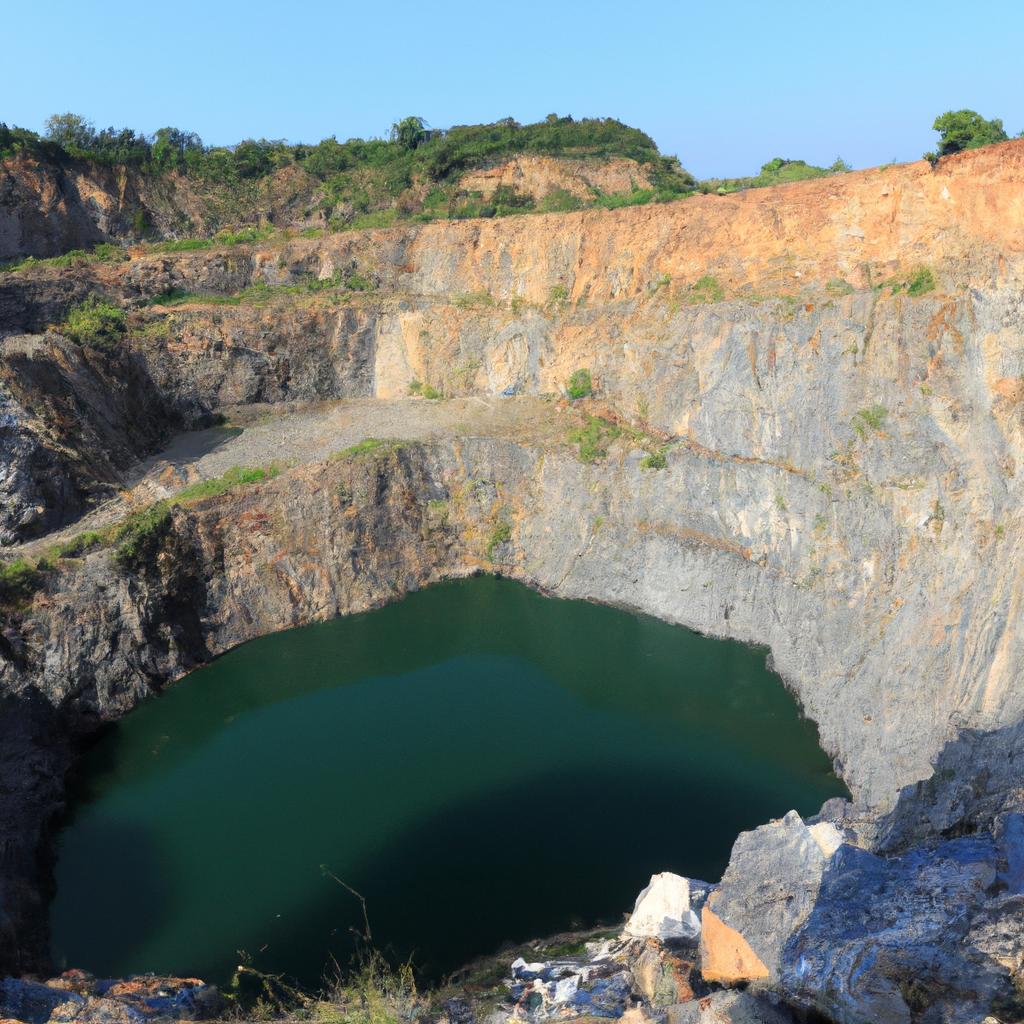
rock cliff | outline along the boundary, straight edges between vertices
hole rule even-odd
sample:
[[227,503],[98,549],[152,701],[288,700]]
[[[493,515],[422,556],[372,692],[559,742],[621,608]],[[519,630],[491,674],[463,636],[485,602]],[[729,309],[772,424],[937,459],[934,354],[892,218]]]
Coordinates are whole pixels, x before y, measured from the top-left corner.
[[[574,370],[588,369],[597,395],[565,415],[597,414],[587,462],[568,441],[453,431],[429,443],[395,444],[291,469],[259,485],[173,509],[128,561],[103,546],[44,572],[38,591],[8,607],[0,633],[0,692],[43,708],[69,737],[81,735],[222,650],[264,632],[373,606],[442,577],[495,569],[555,594],[615,602],[709,633],[767,645],[855,796],[854,806],[830,812],[858,835],[859,849],[900,853],[943,836],[988,835],[1021,803],[1020,753],[1022,548],[1019,477],[1024,429],[1022,312],[1024,143],[1011,143],[949,158],[720,197],[620,210],[427,225],[173,254],[138,251],[122,263],[32,268],[0,277],[5,449],[0,458],[4,538],[18,542],[63,523],[118,486],[124,466],[225,405],[408,395],[413,380],[452,397],[559,393]],[[96,354],[44,330],[91,290],[103,293],[127,310],[128,328],[117,353]],[[14,936],[31,935],[46,877],[21,870],[4,873],[0,951],[39,958]],[[3,833],[16,865],[32,862],[61,791],[15,770],[5,800],[34,802],[35,827]],[[769,972],[782,953],[754,950]],[[822,910],[819,945],[835,926]],[[840,1004],[807,998],[830,1014]]]

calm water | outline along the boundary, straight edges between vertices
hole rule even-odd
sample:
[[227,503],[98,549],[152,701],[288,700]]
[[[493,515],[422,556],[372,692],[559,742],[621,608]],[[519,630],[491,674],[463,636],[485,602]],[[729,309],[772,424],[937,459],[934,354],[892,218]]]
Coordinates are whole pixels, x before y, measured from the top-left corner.
[[793,809],[812,814],[827,797],[845,792],[779,679],[765,669],[763,652],[697,635],[652,619],[590,604],[546,599],[513,582],[480,577],[430,588],[380,611],[273,635],[240,647],[138,709],[103,737],[84,759],[68,825],[60,838],[52,923],[56,961],[114,975],[151,970],[224,980],[246,950],[257,966],[316,983],[329,952],[346,964],[361,917],[358,902],[324,872],[325,867],[366,896],[375,944],[413,959],[428,979],[509,942],[619,919],[652,872],[666,870],[717,880],[737,832]]

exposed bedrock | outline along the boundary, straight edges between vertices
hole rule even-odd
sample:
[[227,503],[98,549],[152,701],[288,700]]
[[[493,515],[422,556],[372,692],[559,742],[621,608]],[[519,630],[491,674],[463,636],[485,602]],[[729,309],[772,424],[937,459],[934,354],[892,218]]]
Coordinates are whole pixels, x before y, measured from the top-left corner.
[[[58,564],[31,598],[5,612],[0,631],[0,692],[48,708],[68,736],[82,736],[209,658],[256,635],[374,606],[439,578],[495,569],[557,595],[618,603],[711,634],[767,645],[855,796],[855,805],[829,811],[881,865],[859,872],[865,886],[907,892],[917,850],[960,864],[935,844],[970,840],[993,876],[962,898],[983,909],[1001,876],[1007,815],[1020,809],[1024,566],[1019,472],[1024,454],[1024,264],[1021,228],[1024,143],[1010,143],[944,162],[856,174],[773,190],[622,211],[416,227],[98,264],[66,273],[39,267],[7,276],[0,288],[0,431],[0,528],[6,541],[25,539],[69,520],[115,485],[124,466],[223,405],[359,396],[400,398],[414,378],[449,394],[556,393],[574,369],[590,369],[602,410],[667,444],[665,470],[643,469],[641,449],[623,438],[590,465],[569,446],[502,437],[448,437],[290,469],[277,478],[172,512],[126,562],[106,547]],[[43,956],[38,920],[46,871],[31,873],[61,792],[4,774],[6,807],[30,801],[29,827],[11,830],[16,811],[0,813],[5,864],[0,895],[0,963],[21,968]],[[87,350],[43,329],[93,287],[129,309],[130,329],[116,353]],[[145,305],[168,289],[222,295],[265,284],[261,303]],[[285,291],[354,271],[374,277],[375,290],[328,300],[319,292]],[[824,874],[804,899],[819,939],[842,932],[821,901],[839,875]],[[800,999],[799,984],[779,968],[772,981]],[[901,972],[923,971],[925,952],[901,958]],[[754,951],[769,974],[783,952]],[[803,1000],[840,1016],[841,1002]],[[888,919],[882,900],[866,930]]]

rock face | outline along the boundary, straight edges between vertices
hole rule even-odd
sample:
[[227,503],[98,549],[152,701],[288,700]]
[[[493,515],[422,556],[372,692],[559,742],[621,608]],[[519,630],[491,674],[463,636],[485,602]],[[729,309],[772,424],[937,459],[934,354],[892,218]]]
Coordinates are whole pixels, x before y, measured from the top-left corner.
[[[775,666],[797,694],[856,800],[830,810],[835,826],[788,819],[741,838],[719,893],[704,913],[704,947],[732,942],[731,970],[845,1021],[860,1012],[962,1014],[969,985],[983,998],[1003,999],[1014,932],[1021,782],[1024,555],[1019,467],[1024,456],[1021,187],[1024,182],[1024,143],[1013,142],[948,159],[741,194],[614,211],[417,226],[180,254],[144,254],[120,264],[25,270],[0,279],[0,330],[8,359],[0,378],[4,539],[24,539],[73,516],[178,424],[198,422],[221,404],[407,394],[412,377],[449,394],[555,393],[575,369],[589,368],[599,396],[583,406],[666,446],[664,471],[643,467],[644,449],[627,433],[591,463],[571,447],[508,437],[453,436],[290,470],[271,482],[174,512],[169,527],[129,566],[103,548],[53,570],[34,597],[6,610],[0,630],[0,693],[45,708],[61,734],[78,737],[219,652],[269,631],[371,607],[437,579],[493,568],[557,595],[615,602],[712,634],[770,645]],[[61,790],[13,769],[0,797],[0,842],[17,868],[0,876],[0,961],[21,967],[42,955],[41,931],[27,926],[45,900],[45,872],[30,871]],[[120,354],[100,356],[42,331],[91,289],[104,292],[129,310],[130,327]],[[261,301],[147,305],[169,289],[226,296],[257,285]],[[355,272],[372,280],[372,291],[305,289]],[[831,982],[827,992],[796,971],[802,961]],[[912,986],[952,971],[949,992]],[[950,942],[975,950],[953,969]],[[10,734],[30,747],[32,731],[21,719]],[[933,914],[925,894],[945,893]]]

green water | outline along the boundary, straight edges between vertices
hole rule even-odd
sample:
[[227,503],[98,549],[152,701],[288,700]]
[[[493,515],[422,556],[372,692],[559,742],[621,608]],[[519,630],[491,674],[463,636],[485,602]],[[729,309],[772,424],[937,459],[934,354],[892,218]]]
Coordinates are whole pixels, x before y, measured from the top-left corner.
[[325,867],[366,896],[375,945],[414,961],[428,979],[510,942],[621,918],[652,872],[667,870],[717,880],[736,833],[792,809],[813,814],[825,798],[845,792],[779,679],[765,668],[764,653],[608,607],[545,598],[510,581],[481,577],[429,588],[379,611],[281,633],[238,648],[139,708],[101,738],[85,757],[59,844],[52,923],[55,959],[111,976],[152,970],[226,980],[244,949],[257,967],[316,983],[329,953],[348,963],[361,910],[352,896],[323,872]]

